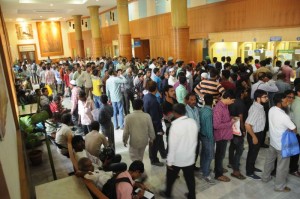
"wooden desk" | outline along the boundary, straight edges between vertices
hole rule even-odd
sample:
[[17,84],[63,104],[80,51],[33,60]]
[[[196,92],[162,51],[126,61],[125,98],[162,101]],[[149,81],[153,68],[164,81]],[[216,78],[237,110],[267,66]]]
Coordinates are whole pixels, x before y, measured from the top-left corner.
[[18,107],[19,111],[19,116],[21,116],[32,115],[36,113],[37,111],[38,106],[36,102],[35,104],[31,104],[25,105],[24,104],[25,108],[23,111],[22,106],[20,106]]
[[69,176],[69,177],[43,184],[35,187],[36,195],[36,199],[69,199],[67,198],[74,199],[91,199],[92,197],[89,192],[85,185],[80,178],[79,178],[75,176]]

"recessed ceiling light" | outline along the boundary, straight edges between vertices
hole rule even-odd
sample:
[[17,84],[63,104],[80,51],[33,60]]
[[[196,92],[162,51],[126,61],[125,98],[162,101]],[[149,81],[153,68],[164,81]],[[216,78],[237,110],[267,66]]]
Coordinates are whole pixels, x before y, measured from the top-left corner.
[[95,0],[98,2],[100,0]]
[[50,6],[52,7],[53,5],[51,2]]
[[26,21],[22,18],[17,18],[16,21],[21,22]]
[[43,16],[40,16],[41,19]]

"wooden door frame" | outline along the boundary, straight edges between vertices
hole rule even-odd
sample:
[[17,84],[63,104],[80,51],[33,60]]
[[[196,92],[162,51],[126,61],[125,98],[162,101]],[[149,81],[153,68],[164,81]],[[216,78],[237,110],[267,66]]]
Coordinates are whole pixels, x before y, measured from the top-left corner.
[[[17,44],[17,48],[18,52],[19,60],[23,60],[23,58],[22,58],[20,50],[19,51],[19,46],[25,46],[34,45],[35,47],[35,52],[34,50],[35,54],[35,60],[37,64],[38,59],[37,52],[37,48],[35,43],[31,43],[33,44]],[[31,51],[25,51],[28,52],[33,52]]]

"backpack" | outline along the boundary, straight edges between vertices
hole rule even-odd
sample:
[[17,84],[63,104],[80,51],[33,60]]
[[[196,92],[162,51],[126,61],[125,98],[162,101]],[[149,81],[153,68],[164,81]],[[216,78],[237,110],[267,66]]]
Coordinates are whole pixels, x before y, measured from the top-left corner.
[[110,199],[117,199],[116,186],[116,184],[122,182],[126,182],[130,184],[131,185],[132,185],[130,179],[126,177],[121,178],[117,179],[117,176],[119,175],[115,175],[105,183],[102,189],[102,193]]

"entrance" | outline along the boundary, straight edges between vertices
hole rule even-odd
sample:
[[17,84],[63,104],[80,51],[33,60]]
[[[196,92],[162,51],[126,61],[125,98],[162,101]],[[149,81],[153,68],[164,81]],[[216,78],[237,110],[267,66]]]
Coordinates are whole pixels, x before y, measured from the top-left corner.
[[26,60],[30,63],[32,63],[32,61],[37,59],[36,48],[35,44],[26,44],[22,45],[18,45],[19,60]]
[[134,38],[134,56],[140,59],[140,60],[144,60],[147,56],[150,56],[150,47],[149,40],[141,40],[137,38]]

